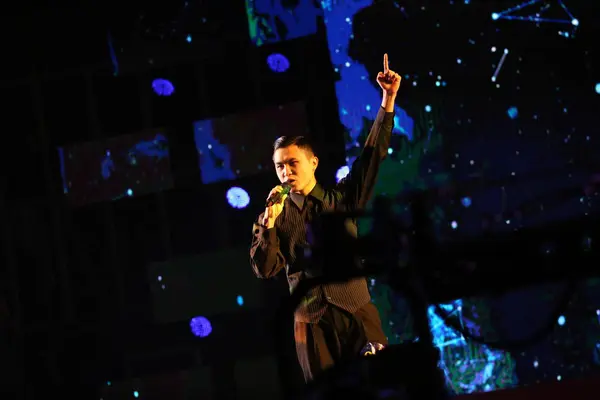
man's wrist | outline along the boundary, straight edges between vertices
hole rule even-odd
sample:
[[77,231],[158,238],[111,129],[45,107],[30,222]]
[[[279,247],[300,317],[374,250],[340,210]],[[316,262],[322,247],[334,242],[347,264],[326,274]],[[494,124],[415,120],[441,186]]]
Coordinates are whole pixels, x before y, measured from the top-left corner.
[[396,93],[391,93],[391,94],[384,91],[381,105],[385,110],[387,112],[394,112],[395,105]]

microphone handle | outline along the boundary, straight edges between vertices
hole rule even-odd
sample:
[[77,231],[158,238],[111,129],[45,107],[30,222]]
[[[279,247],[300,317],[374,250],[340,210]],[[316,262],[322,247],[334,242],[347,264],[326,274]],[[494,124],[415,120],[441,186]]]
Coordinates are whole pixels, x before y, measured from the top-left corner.
[[282,197],[290,193],[290,187],[288,186],[284,186],[283,190],[281,192],[275,193],[270,197],[268,199],[265,207],[270,207],[280,202]]

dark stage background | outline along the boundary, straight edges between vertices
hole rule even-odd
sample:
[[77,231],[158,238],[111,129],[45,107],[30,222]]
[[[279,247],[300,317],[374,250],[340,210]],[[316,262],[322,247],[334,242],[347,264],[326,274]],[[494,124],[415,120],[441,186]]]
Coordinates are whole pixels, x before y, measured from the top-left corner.
[[[290,335],[289,354],[275,354],[271,319],[288,290],[283,276],[268,283],[252,276],[247,254],[251,225],[276,179],[270,163],[270,143],[282,134],[307,134],[316,140],[320,158],[319,179],[330,185],[342,176],[359,152],[379,106],[380,94],[374,80],[384,52],[404,79],[398,99],[392,144],[375,193],[393,199],[412,189],[433,189],[447,194],[435,206],[436,231],[441,241],[530,227],[594,214],[599,204],[587,184],[600,174],[600,78],[597,42],[599,21],[598,5],[592,1],[396,1],[392,0],[314,1],[227,0],[223,1],[77,3],[13,6],[5,12],[1,85],[5,101],[0,214],[2,233],[2,277],[0,287],[0,351],[2,398],[44,398],[56,394],[85,398],[208,399],[278,398],[302,385]],[[597,279],[582,284],[549,337],[522,352],[506,352],[473,343],[446,325],[432,308],[429,316],[449,390],[459,395],[583,377],[600,369],[600,288]],[[543,324],[563,284],[532,287],[499,296],[459,299],[441,306],[473,333],[496,338],[523,338]],[[370,286],[391,343],[416,340],[405,301],[375,276]],[[393,210],[403,219],[406,205],[399,200]],[[366,234],[370,227],[366,220],[359,228]],[[530,262],[522,259],[524,275]]]

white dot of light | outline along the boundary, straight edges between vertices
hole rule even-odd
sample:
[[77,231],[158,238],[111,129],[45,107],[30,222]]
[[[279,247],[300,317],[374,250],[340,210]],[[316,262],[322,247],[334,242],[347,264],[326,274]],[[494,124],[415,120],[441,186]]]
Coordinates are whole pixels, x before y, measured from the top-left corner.
[[134,391],[133,394],[134,397],[137,398],[139,397],[139,393],[138,391]]
[[579,26],[579,20],[577,19],[572,19],[571,24],[574,26]]
[[229,204],[232,208],[242,209],[248,206],[250,199],[249,194],[243,189],[239,187],[231,187],[227,192],[226,196]]
[[533,364],[534,368],[538,368],[539,364],[539,363],[536,359]]
[[459,224],[455,221],[452,221],[451,224],[450,223],[452,229],[457,229],[458,225]]
[[560,326],[562,326],[566,323],[566,319],[563,315],[559,316],[558,321],[557,321]]
[[427,112],[431,112],[432,108],[430,105],[426,105],[425,107],[425,111]]
[[595,86],[595,92],[598,94],[600,94],[600,83],[597,83]]
[[387,149],[389,150],[387,151],[390,156],[393,152],[393,150],[391,147]]
[[495,20],[499,19],[499,14],[497,13],[492,13],[491,17],[492,17],[493,20]]
[[127,189],[127,194],[128,196],[132,196],[133,194],[133,193],[132,189]]
[[192,36],[188,34],[186,38],[186,41],[189,43],[193,42],[192,41]]
[[210,322],[207,318],[200,316],[191,319],[190,324],[190,328],[193,334],[197,337],[203,338],[208,336],[212,331],[212,326]]
[[243,306],[244,302],[244,300],[242,296],[240,295],[238,295],[236,301],[237,299],[237,303],[239,306]]
[[336,182],[338,183],[347,176],[350,171],[350,168],[347,166],[341,166],[336,173]]

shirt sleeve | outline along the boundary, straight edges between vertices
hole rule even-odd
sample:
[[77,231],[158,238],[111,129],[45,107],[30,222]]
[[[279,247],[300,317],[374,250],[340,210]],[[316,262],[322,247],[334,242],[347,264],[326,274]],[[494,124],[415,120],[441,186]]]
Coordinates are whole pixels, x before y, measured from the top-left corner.
[[387,112],[381,106],[366,141],[363,149],[359,157],[355,160],[347,177],[338,184],[338,188],[343,194],[344,199],[348,206],[355,209],[360,209],[365,208],[372,195],[381,164],[386,157],[388,153],[394,121],[394,112]]
[[[279,241],[275,228],[268,229],[256,221],[253,226],[253,234],[250,252],[251,265],[256,276],[263,279],[267,279],[275,276],[285,267],[286,263],[285,259],[280,250]],[[257,220],[262,222],[262,213]]]

